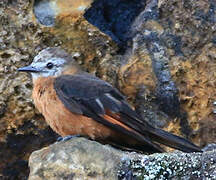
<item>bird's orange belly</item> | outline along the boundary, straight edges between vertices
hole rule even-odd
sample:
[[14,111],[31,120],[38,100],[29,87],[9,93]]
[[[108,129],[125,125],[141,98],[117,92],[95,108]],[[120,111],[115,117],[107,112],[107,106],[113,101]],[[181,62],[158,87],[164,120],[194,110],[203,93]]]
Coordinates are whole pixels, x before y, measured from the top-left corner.
[[41,78],[34,83],[35,85],[34,87],[32,96],[35,104],[38,109],[43,115],[44,116],[46,121],[55,132],[62,136],[72,135],[76,135],[77,134],[87,136],[91,138],[92,139],[104,139],[115,134],[115,132],[109,128],[103,125],[88,117],[70,112],[59,99],[57,95],[53,86],[53,83],[54,79],[52,78]]

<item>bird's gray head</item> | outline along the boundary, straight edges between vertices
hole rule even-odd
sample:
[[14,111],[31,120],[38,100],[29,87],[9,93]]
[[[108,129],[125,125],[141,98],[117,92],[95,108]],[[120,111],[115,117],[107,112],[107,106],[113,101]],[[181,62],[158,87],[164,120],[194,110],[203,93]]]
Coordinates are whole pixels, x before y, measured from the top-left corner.
[[39,77],[58,76],[62,73],[66,65],[75,60],[67,53],[63,50],[59,48],[55,47],[51,48],[49,47],[39,52],[39,54],[34,58],[32,63],[28,66],[23,67],[18,69],[18,71],[26,72],[30,72],[32,74],[33,80],[35,80]]

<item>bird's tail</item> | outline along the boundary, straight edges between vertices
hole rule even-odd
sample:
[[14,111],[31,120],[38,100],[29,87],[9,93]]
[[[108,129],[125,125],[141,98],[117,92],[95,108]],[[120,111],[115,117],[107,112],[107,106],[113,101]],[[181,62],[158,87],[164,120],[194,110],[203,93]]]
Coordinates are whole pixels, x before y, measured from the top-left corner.
[[[141,117],[137,116],[138,115],[134,113],[126,103],[124,106],[124,107],[122,115],[123,119],[127,119],[127,121],[124,121],[125,123],[130,122],[129,119],[132,118],[134,119],[133,124],[131,127],[133,126],[134,128],[135,129],[139,131],[139,133],[145,136],[147,135],[153,142],[163,144],[170,147],[186,152],[200,152],[202,151],[200,147],[197,146],[188,140],[184,138],[180,137],[170,133],[158,128],[156,128],[152,126],[147,122],[143,120],[142,119]],[[129,127],[131,124],[128,123]]]
[[149,135],[152,140],[173,148],[186,152],[200,152],[202,151],[201,148],[192,143],[188,140],[178,136],[172,134],[161,129],[158,129],[150,126],[149,129]]

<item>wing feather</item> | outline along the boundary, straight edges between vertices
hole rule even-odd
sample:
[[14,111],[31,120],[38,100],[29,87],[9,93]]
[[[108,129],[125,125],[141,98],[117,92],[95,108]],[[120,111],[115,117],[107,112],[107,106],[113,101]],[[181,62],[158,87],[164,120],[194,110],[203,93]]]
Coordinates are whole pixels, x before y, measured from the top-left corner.
[[57,77],[54,83],[54,87],[58,96],[63,103],[71,112],[84,115],[89,117],[95,120],[104,125],[114,129],[124,134],[130,135],[139,141],[146,143],[150,145],[156,149],[161,152],[162,150],[158,145],[151,141],[152,140],[187,152],[200,151],[200,148],[196,146],[192,143],[185,139],[171,134],[162,130],[154,128],[142,119],[130,106],[125,100],[125,99],[118,90],[114,88],[108,83],[96,77],[86,74],[84,75],[65,75]]

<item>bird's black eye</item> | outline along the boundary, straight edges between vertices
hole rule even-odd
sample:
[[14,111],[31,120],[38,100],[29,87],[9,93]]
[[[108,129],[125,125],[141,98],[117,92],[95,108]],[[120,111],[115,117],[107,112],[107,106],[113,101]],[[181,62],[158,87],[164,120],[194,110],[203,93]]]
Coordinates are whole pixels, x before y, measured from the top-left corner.
[[52,65],[54,64],[50,62],[49,63],[48,62],[46,66],[48,69],[52,69],[54,65]]

